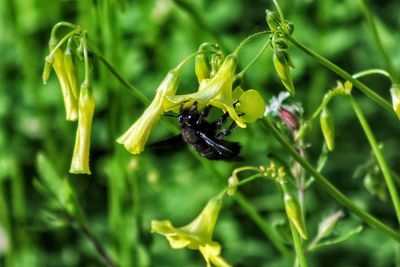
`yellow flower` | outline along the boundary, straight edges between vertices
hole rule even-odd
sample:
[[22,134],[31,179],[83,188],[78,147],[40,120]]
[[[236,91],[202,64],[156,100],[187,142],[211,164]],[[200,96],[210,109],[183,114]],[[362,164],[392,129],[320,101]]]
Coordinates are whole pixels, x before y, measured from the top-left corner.
[[92,90],[88,88],[88,84],[84,82],[81,87],[80,91],[79,100],[79,118],[74,150],[70,170],[71,173],[80,173],[91,174],[89,166],[90,137],[91,131],[92,120],[95,106],[95,102]]
[[180,95],[172,95],[167,97],[167,99],[176,104],[183,103],[190,100],[198,102],[200,107],[210,105],[214,106],[228,113],[230,117],[234,120],[239,127],[243,128],[247,127],[245,123],[237,114],[233,106],[234,103],[232,95],[232,86],[234,78],[234,74],[237,63],[236,57],[229,55],[226,58],[216,74],[210,79],[203,79],[199,87],[198,92],[190,94]]
[[[48,63],[51,63],[55,71],[62,91],[66,113],[66,119],[71,121],[75,121],[78,117],[78,101],[74,94],[73,89],[71,85],[68,77],[67,70],[65,64],[65,58],[64,54],[61,49],[57,48],[52,55],[53,56],[49,55],[46,59],[46,63],[45,70],[48,69]],[[50,50],[55,47],[56,40],[52,39],[50,42]]]
[[173,249],[181,249],[186,247],[193,250],[199,250],[206,262],[208,267],[212,265],[219,267],[227,267],[231,266],[220,256],[221,252],[221,246],[218,242],[212,241],[212,236],[222,203],[220,195],[209,201],[203,210],[192,222],[185,226],[178,228],[174,227],[169,220],[159,221],[152,221],[151,231],[164,235],[167,239]]
[[165,96],[174,95],[177,89],[179,82],[180,74],[180,70],[181,69],[177,68],[170,71],[164,79],[156,91],[156,95],[151,103],[140,117],[121,137],[117,139],[117,142],[124,145],[124,146],[130,153],[134,154],[138,154],[143,151],[151,131],[156,124],[159,120],[166,110],[166,105],[170,108],[176,107],[176,104],[170,103],[165,101]]

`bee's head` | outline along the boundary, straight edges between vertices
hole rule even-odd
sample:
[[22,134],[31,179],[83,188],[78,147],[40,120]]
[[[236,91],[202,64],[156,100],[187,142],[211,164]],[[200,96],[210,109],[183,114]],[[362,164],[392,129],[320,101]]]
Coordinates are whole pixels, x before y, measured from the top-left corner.
[[192,127],[196,125],[200,115],[198,111],[189,108],[187,109],[183,109],[180,114],[179,117],[179,121],[181,125]]

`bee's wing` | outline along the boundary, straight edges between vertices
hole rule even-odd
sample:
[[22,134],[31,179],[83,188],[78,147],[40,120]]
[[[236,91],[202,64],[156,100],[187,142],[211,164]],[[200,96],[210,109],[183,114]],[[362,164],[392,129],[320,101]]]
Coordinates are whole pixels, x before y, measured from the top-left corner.
[[208,145],[217,153],[221,156],[221,159],[228,159],[236,157],[239,154],[240,148],[239,144],[234,142],[223,141],[219,141],[220,143],[217,142],[206,136],[204,133],[200,132],[199,135],[206,143]]
[[149,149],[158,153],[169,152],[184,148],[187,144],[183,141],[181,133],[177,135],[173,136],[172,136],[162,140],[153,143],[149,145],[148,146]]

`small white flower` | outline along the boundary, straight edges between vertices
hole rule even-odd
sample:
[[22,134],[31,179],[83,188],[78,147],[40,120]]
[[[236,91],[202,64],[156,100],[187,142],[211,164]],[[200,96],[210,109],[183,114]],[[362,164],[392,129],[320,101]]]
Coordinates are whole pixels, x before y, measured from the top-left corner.
[[269,103],[266,107],[266,109],[264,115],[265,116],[271,114],[274,116],[279,116],[279,111],[282,106],[283,101],[287,99],[290,95],[290,93],[286,91],[283,91],[279,93],[278,97],[275,97],[275,96],[270,99]]

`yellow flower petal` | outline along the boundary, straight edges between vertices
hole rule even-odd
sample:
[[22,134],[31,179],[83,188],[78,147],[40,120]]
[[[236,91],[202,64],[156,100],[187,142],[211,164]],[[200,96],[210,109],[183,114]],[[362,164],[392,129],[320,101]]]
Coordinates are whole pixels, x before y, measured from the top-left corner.
[[182,95],[167,96],[167,99],[172,103],[179,104],[190,100],[199,102],[199,107],[209,105],[214,106],[228,113],[230,117],[234,120],[239,127],[245,128],[246,124],[241,120],[233,107],[232,87],[235,69],[237,64],[235,56],[230,55],[226,57],[222,65],[214,77],[210,79],[203,79],[199,87],[198,92],[190,94]]
[[79,118],[75,144],[71,165],[70,172],[76,174],[78,173],[91,174],[89,166],[90,140],[92,120],[95,107],[95,102],[94,98],[93,93],[90,88],[88,88],[86,83],[83,83],[81,87],[79,99]]
[[179,83],[180,73],[179,69],[174,69],[168,73],[156,91],[156,95],[151,104],[147,108],[142,115],[121,137],[117,139],[117,142],[124,145],[124,146],[130,153],[134,154],[138,154],[143,151],[151,131],[157,123],[165,111],[165,106],[171,107],[177,104],[166,103],[166,99],[163,97],[175,94]]

